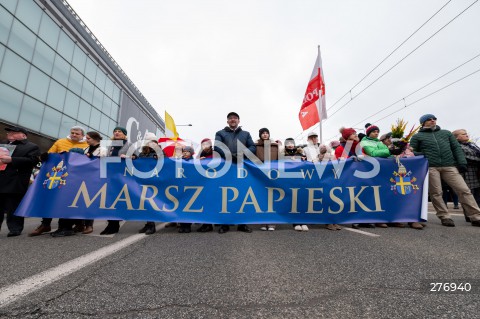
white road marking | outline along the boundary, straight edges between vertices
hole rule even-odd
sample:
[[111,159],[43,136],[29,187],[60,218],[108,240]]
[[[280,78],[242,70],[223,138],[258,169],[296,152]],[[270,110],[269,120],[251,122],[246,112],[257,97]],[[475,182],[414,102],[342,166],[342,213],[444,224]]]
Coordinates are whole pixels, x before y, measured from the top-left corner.
[[[146,234],[135,234],[115,243],[74,259],[65,263],[49,269],[30,277],[5,287],[1,287],[0,298],[0,308],[5,306],[27,295],[61,279],[85,267],[117,252],[145,238]],[[164,222],[157,227],[157,230],[164,228]]]
[[361,234],[373,237],[380,237],[380,235],[371,233],[356,229],[352,228],[347,228],[345,227],[341,229],[345,230],[358,233]]

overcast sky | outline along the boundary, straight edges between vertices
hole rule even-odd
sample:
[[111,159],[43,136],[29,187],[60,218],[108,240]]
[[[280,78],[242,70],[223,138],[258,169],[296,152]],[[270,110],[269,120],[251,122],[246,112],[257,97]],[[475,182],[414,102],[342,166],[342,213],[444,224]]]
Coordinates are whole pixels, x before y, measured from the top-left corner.
[[[317,53],[317,45],[321,46],[329,117],[323,124],[324,142],[338,138],[338,129],[342,126],[362,128],[367,121],[378,125],[384,134],[398,118],[404,118],[410,125],[418,124],[418,118],[425,113],[432,113],[438,117],[438,125],[449,130],[464,128],[476,137],[480,137],[480,72],[410,106],[405,106],[479,69],[480,57],[409,97],[414,91],[480,53],[480,4],[473,0],[363,0],[337,1],[317,0],[247,0],[239,1],[217,0],[135,0],[67,0],[73,8],[162,117],[166,109],[178,124],[192,123],[193,127],[178,127],[181,137],[198,141],[205,137],[214,138],[215,132],[225,126],[227,112],[239,112],[242,128],[249,131],[254,139],[258,139],[258,130],[263,127],[269,128],[273,139],[293,137],[304,141],[309,130],[302,133],[298,114]],[[333,114],[350,99],[350,94],[332,107],[350,89],[447,2],[450,2],[439,13],[368,77],[350,92],[353,100],[337,113]],[[476,3],[361,94],[362,90],[431,36],[472,3]],[[404,101],[377,115],[371,115],[405,97]],[[402,111],[379,120],[398,109]]]

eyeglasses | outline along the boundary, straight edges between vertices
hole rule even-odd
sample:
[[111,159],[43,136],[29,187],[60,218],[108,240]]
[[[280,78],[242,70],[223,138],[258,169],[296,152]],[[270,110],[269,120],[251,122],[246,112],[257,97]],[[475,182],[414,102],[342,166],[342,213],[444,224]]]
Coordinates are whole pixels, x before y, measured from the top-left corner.
[[436,118],[431,118],[426,121],[435,121],[438,119]]

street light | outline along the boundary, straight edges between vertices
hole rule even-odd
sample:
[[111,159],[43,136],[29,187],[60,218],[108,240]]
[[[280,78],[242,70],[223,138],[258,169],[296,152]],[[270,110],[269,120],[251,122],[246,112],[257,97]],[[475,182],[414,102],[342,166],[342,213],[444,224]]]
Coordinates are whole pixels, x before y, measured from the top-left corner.
[[194,126],[191,124],[178,124],[175,126]]

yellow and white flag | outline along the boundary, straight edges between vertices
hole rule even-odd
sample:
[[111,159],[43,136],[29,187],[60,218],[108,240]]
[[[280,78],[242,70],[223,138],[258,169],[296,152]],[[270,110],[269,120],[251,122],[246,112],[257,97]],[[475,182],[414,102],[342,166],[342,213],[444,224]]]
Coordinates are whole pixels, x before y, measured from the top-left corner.
[[166,127],[165,136],[174,140],[176,140],[179,136],[179,134],[177,132],[175,123],[172,117],[165,111],[165,121]]

